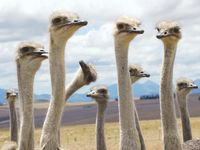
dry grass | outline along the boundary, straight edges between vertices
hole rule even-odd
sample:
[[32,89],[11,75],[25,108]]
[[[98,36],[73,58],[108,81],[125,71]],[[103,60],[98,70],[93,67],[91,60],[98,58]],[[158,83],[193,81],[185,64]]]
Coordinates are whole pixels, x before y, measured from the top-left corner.
[[[69,150],[95,150],[95,135],[94,130],[96,125],[93,124],[89,125],[78,125],[62,127],[61,132],[61,139],[62,147],[64,147],[68,149]],[[160,150],[162,149],[161,142],[161,134],[160,121],[158,120],[153,120],[149,121],[141,121],[142,130],[145,138],[146,145],[148,150]],[[107,123],[105,127],[106,129],[106,138],[107,146],[109,150],[117,150],[119,145],[118,146],[119,140],[119,134],[118,123]],[[193,136],[195,137],[199,137],[200,133],[200,118],[192,118],[191,120],[192,124]],[[0,129],[0,146],[1,148],[1,144],[5,141],[8,140],[9,134],[9,133],[7,129]],[[35,133],[36,139],[36,143],[38,146],[40,134],[41,129],[37,129]],[[179,129],[180,133],[181,132],[180,121],[180,119],[178,123]]]

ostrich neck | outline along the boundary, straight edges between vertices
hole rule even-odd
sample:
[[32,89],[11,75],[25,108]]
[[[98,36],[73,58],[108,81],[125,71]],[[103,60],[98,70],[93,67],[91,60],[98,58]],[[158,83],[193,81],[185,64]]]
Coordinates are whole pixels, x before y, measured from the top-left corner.
[[69,98],[72,94],[83,86],[85,85],[80,83],[79,84],[79,79],[78,78],[80,77],[76,76],[75,77],[69,84],[68,83],[65,89],[65,100],[68,100]]
[[187,96],[185,95],[177,94],[177,98],[179,103],[179,106],[181,114],[182,127],[183,137],[183,141],[185,142],[192,139],[192,133],[191,129],[190,118],[188,109],[187,100]]
[[107,103],[100,103],[102,104],[97,104],[97,109],[96,124],[96,150],[106,150],[105,136],[104,133],[104,115],[107,105]]
[[[140,125],[139,120],[139,118],[136,107],[135,109],[135,118],[136,126],[138,133],[141,146],[141,150],[146,150],[145,142],[144,139]],[[134,85],[136,82],[137,80],[138,82],[139,78],[138,79],[134,77],[134,79],[133,77],[131,83],[132,81],[132,85]]]
[[162,123],[163,129],[165,150],[173,150],[171,149],[181,150],[181,145],[180,140],[178,134],[177,126],[176,121],[175,108],[173,96],[173,83],[172,85],[173,79],[173,68],[176,51],[176,44],[171,45],[169,44],[165,44],[164,51],[164,58],[162,71],[161,84],[160,91],[161,91],[160,95],[161,97],[160,101],[161,105],[161,113]]
[[18,63],[17,68],[18,80],[19,96],[20,114],[20,123],[19,148],[21,150],[28,150],[26,149],[33,150],[34,148],[34,125],[33,106],[33,85],[35,74],[36,73],[28,72],[27,70],[23,70]]
[[11,141],[15,141],[17,144],[18,138],[18,132],[17,121],[17,117],[15,105],[15,102],[11,100],[12,101],[9,101],[10,116],[10,135]]
[[130,147],[131,147],[136,150],[140,149],[139,139],[138,134],[136,129],[135,118],[135,113],[133,113],[135,110],[135,106],[134,102],[132,98],[130,77],[128,69],[128,51],[129,43],[117,41],[115,41],[115,51],[117,68],[118,80],[118,85],[119,105],[119,112],[120,130],[121,134],[120,139],[120,144],[121,150],[130,149]]
[[[65,91],[65,69],[64,65],[65,47],[66,43],[62,41],[60,43],[56,42],[51,38],[50,41],[50,47],[49,58],[50,68],[51,80],[52,92],[52,96],[48,110],[47,115],[44,122],[41,139],[41,146],[46,145],[46,146],[48,150],[48,146],[52,150],[57,148],[59,144],[59,137],[54,135],[58,135],[60,124],[62,113],[64,107],[65,97],[64,99]],[[54,146],[49,146],[52,144]]]

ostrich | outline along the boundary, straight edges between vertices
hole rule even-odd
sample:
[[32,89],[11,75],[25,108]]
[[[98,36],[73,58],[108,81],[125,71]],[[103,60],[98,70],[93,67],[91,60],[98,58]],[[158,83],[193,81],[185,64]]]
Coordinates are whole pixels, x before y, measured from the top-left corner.
[[172,83],[173,77],[173,68],[176,51],[178,42],[181,38],[181,34],[179,25],[175,22],[171,21],[164,21],[160,23],[159,23],[156,28],[158,32],[157,37],[159,39],[163,42],[164,46],[164,58],[163,62],[161,79],[160,96],[160,104],[161,116],[164,144],[164,149],[167,150],[182,150],[182,147],[180,139],[178,134],[174,104],[173,93],[173,87]]
[[137,150],[141,149],[140,147],[140,143],[138,133],[136,128],[135,119],[135,107],[134,101],[132,100],[131,87],[131,83],[128,68],[128,50],[129,44],[138,34],[142,34],[144,31],[140,29],[139,28],[140,22],[137,20],[124,16],[117,19],[116,24],[114,28],[114,32],[115,52],[117,68],[118,80],[119,107],[119,111],[120,133],[120,149],[123,150],[128,150],[126,149],[133,150]]
[[17,150],[17,143],[13,141],[8,141],[6,142],[5,142],[1,148],[1,150]]
[[198,88],[198,86],[194,84],[192,80],[185,78],[181,78],[177,80],[177,88],[176,86],[177,99],[178,101],[181,114],[182,127],[183,135],[183,141],[186,143],[183,143],[183,149],[186,150],[199,150],[200,148],[200,139],[192,139],[192,135],[190,123],[189,114],[187,104],[187,96],[190,92],[193,89]]
[[183,144],[183,149],[186,150],[200,150],[200,139],[194,139],[187,141],[184,143]]
[[13,89],[9,89],[8,91],[7,89],[6,96],[9,106],[10,114],[10,140],[16,142],[17,144],[18,138],[18,132],[17,117],[15,105],[17,94],[17,92]]
[[144,77],[150,77],[150,74],[146,73],[143,69],[143,68],[138,65],[134,64],[130,65],[129,66],[129,74],[130,72],[131,83],[133,84],[139,80]]
[[96,122],[96,150],[107,150],[106,145],[104,133],[104,114],[107,107],[108,99],[109,99],[107,87],[105,86],[99,85],[101,86],[96,86],[91,89],[91,90],[87,95],[87,97],[91,97],[92,98],[96,101],[97,105],[97,109]]
[[194,84],[192,80],[185,78],[181,78],[177,80],[176,87],[176,91],[177,99],[179,106],[179,107],[181,114],[182,127],[183,137],[183,141],[185,142],[192,139],[192,135],[190,121],[189,113],[187,103],[187,96],[191,91],[192,89],[197,88],[198,88],[198,86]]
[[34,78],[36,73],[40,67],[43,60],[47,59],[47,55],[43,55],[46,53],[43,46],[39,44],[30,42],[24,42],[20,43],[17,49],[16,61],[17,67],[18,87],[19,91],[19,95],[20,115],[20,129],[19,140],[19,144],[18,148],[21,150],[33,150],[34,148],[34,129],[33,108],[33,86]]
[[[129,65],[129,70],[131,82],[133,84],[139,80],[140,79],[144,77],[150,77],[150,74],[145,73],[141,67],[137,65],[133,64],[131,65]],[[138,133],[140,141],[141,146],[141,150],[146,150],[146,146],[145,145],[144,140],[140,126],[139,121],[138,112],[137,114],[137,109],[135,109],[135,118],[136,126]]]
[[80,28],[88,24],[86,23],[88,22],[79,20],[79,18],[77,14],[71,12],[61,11],[56,11],[51,15],[50,20],[49,33],[50,31],[50,48],[49,57],[50,69],[52,89],[52,99],[50,103],[46,117],[43,125],[41,137],[40,141],[40,145],[43,150],[54,150],[59,149],[59,140],[58,136],[60,124],[61,119],[65,101],[65,68],[64,63],[65,47],[66,43],[75,32],[76,31]]

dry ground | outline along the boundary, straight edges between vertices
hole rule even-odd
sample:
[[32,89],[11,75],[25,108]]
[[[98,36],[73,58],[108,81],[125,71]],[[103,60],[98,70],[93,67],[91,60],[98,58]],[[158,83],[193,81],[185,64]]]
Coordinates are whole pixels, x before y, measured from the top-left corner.
[[[95,150],[95,126],[94,124],[91,124],[87,125],[78,125],[68,126],[62,127],[61,132],[61,139],[62,147],[66,148],[69,150]],[[151,120],[149,121],[141,121],[142,130],[145,137],[145,141],[147,146],[147,150],[160,150],[162,149],[161,144],[161,134],[160,121],[158,120]],[[107,123],[105,127],[106,129],[106,139],[108,150],[117,150],[118,148],[119,136],[118,123]],[[200,118],[191,118],[192,128],[194,138],[195,137],[200,137]],[[0,146],[1,148],[1,144],[5,141],[8,140],[9,134],[8,129],[0,129]],[[36,143],[38,146],[40,134],[41,129],[37,129],[35,133],[36,137]],[[178,123],[179,128],[179,132],[181,132],[180,119]]]

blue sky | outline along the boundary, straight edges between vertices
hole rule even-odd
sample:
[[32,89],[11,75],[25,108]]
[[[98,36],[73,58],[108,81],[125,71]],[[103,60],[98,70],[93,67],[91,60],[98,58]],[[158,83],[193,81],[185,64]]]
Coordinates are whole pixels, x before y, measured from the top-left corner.
[[[117,17],[121,15],[125,15],[140,19],[142,23],[141,27],[145,30],[144,34],[139,36],[131,43],[129,51],[129,62],[141,65],[145,70],[151,74],[151,80],[159,83],[163,49],[162,42],[155,38],[156,33],[155,28],[156,23],[163,20],[177,20],[181,25],[181,29],[183,37],[179,43],[176,58],[174,73],[174,79],[181,77],[187,77],[193,79],[199,78],[200,70],[200,33],[200,1],[189,0],[152,0],[151,2],[143,0],[138,1],[136,0],[95,0],[72,0],[74,1],[48,0],[1,0],[0,11],[0,47],[1,51],[0,56],[0,88],[17,88],[15,60],[15,50],[18,43],[22,41],[35,41],[43,44],[48,52],[48,19],[52,11],[60,9],[76,12],[83,19],[88,20],[89,24],[85,27],[80,29],[68,42],[66,48],[66,84],[72,79],[78,67],[78,61],[83,60],[93,64],[97,70],[98,74],[98,81],[94,84],[111,84],[116,83],[116,71],[115,60],[112,31],[113,24]],[[36,75],[34,93],[50,93],[51,89],[50,84],[49,67],[48,61],[45,61]],[[83,92],[87,91],[91,85],[84,88],[78,92]]]

